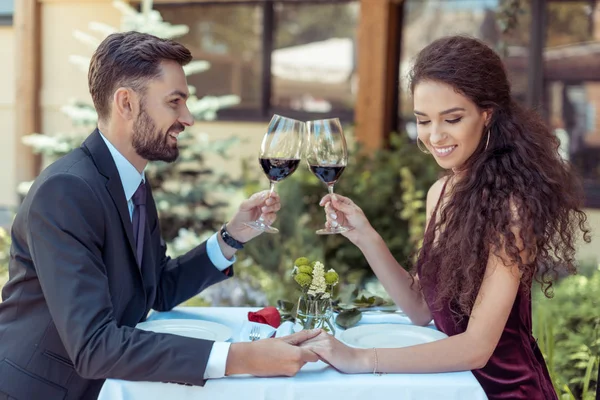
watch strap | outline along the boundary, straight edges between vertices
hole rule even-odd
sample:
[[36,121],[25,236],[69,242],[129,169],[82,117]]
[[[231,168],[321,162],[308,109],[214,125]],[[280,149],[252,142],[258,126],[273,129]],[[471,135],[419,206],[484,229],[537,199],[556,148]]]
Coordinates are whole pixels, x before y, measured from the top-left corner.
[[230,233],[227,231],[226,224],[224,224],[221,229],[220,232],[221,237],[226,244],[231,247],[235,249],[239,250],[243,249],[244,245],[245,244],[241,242],[232,237]]

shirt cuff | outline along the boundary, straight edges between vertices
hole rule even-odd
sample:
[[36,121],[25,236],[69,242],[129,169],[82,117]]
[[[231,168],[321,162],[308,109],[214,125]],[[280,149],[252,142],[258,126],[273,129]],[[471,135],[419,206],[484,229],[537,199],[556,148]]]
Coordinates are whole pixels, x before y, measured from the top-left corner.
[[204,374],[204,379],[212,379],[221,378],[225,376],[226,364],[228,354],[231,343],[227,342],[215,342],[210,352],[206,367]]
[[210,260],[215,266],[218,270],[222,271],[226,269],[232,265],[236,260],[235,256],[230,260],[225,257],[222,252],[217,239],[218,231],[208,239],[206,247],[208,256]]

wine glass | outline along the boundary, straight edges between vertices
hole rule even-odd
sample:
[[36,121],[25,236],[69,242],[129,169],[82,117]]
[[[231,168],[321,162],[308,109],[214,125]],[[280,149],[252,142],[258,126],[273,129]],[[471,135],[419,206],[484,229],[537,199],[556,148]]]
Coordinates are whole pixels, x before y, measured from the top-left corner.
[[[259,162],[265,174],[270,182],[270,189],[269,196],[273,193],[276,183],[281,181],[292,174],[297,168],[300,162],[303,141],[306,134],[306,123],[277,115],[273,115],[266,133],[263,138],[259,155]],[[264,232],[271,233],[276,233],[280,230],[265,224],[262,216],[256,221],[246,223],[245,225]]]
[[[330,194],[334,194],[334,185],[340,177],[346,167],[348,155],[346,142],[341,124],[338,118],[312,121],[307,122],[308,132],[308,143],[306,151],[306,158],[311,172],[327,185]],[[316,233],[321,235],[330,234],[337,234],[351,230],[351,228],[341,226],[319,229]]]

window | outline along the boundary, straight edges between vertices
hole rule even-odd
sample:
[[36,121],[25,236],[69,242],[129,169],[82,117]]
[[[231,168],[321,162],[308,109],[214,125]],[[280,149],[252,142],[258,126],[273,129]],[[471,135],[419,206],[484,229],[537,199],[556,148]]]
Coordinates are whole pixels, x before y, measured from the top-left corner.
[[0,3],[0,26],[5,25],[12,25],[13,21],[14,5],[14,0],[2,0]]
[[246,1],[238,3],[215,3],[155,4],[154,8],[161,13],[164,20],[174,24],[184,24],[190,27],[189,33],[178,39],[191,50],[195,59],[210,61],[210,70],[188,77],[188,82],[196,87],[198,96],[235,94],[241,98],[240,104],[219,111],[217,119],[269,120],[273,113],[279,112],[300,119],[326,118],[334,116],[346,121],[352,121],[355,95],[355,68],[356,48],[355,33],[358,21],[359,1],[341,0],[306,1],[302,0],[283,1]]
[[240,104],[226,111],[229,114],[237,112],[243,115],[257,115],[261,108],[262,51],[263,21],[262,7],[257,4],[205,4],[156,4],[154,8],[161,13],[164,20],[176,24],[186,24],[189,28],[189,32],[178,40],[191,50],[194,59],[208,61],[211,68],[203,72],[188,76],[188,84],[195,86],[199,98],[207,95],[218,96],[234,94],[240,97]]
[[544,49],[544,66],[545,100],[544,109],[552,128],[561,141],[561,155],[573,164],[583,179],[586,192],[586,202],[588,207],[600,207],[600,121],[598,117],[600,110],[600,71],[597,67],[600,63],[600,4],[587,1],[578,1],[564,2],[554,1],[547,4],[546,45]]
[[271,69],[273,86],[271,104],[274,109],[289,110],[316,114],[323,113],[345,114],[351,115],[355,100],[355,51],[356,47],[355,34],[359,9],[357,1],[352,3],[316,4],[280,3],[275,5],[275,30]]

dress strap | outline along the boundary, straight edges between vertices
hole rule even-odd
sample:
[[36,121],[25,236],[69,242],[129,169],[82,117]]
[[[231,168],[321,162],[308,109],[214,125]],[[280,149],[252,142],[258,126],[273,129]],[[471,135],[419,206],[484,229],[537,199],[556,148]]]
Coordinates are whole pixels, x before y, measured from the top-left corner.
[[434,222],[440,204],[444,196],[447,185],[451,178],[452,177],[448,177],[444,183],[439,197],[437,201],[436,205],[433,211],[432,218]]
[[435,234],[436,216],[439,207],[442,199],[445,193],[446,187],[451,177],[448,177],[444,183],[441,192],[426,228],[424,235],[424,240],[422,248],[417,261],[417,273],[420,274],[421,269],[423,265],[427,263],[427,256],[429,252],[424,250],[433,243]]

